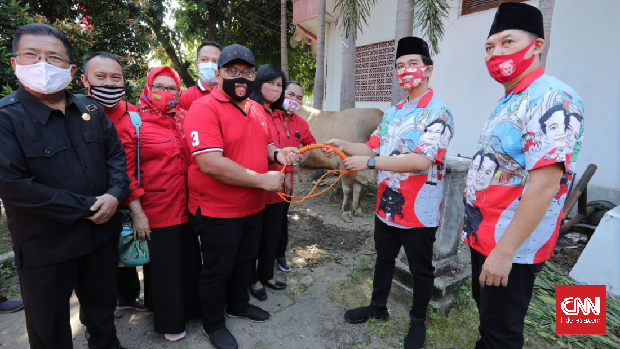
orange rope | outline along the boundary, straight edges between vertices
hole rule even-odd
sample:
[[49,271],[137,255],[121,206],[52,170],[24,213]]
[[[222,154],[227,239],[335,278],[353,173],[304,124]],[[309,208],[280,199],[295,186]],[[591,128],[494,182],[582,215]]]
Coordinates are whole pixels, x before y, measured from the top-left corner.
[[[347,174],[351,174],[353,175],[357,174],[357,171],[329,170],[317,180],[315,185],[305,197],[301,197],[290,195],[280,192],[277,193],[283,200],[289,203],[293,204],[297,204],[302,202],[310,198],[315,197],[324,193],[330,189],[341,179],[343,175]],[[333,150],[335,154],[342,158],[343,160],[347,158],[346,154],[345,154],[331,145],[321,143],[319,144],[314,144],[302,147],[298,150],[302,153],[314,149],[324,148],[328,148]],[[314,192],[317,188],[320,182],[331,173],[340,173],[339,177],[335,181],[322,191],[315,193]],[[281,171],[284,172],[286,165],[285,163]],[[298,200],[292,201],[286,198],[293,198]]]

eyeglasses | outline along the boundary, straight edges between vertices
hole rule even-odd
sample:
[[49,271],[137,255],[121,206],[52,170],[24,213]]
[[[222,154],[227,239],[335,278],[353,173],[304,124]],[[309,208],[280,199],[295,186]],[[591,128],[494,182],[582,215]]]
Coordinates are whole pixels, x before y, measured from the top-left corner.
[[22,62],[29,63],[31,64],[40,61],[43,57],[46,62],[55,66],[65,66],[69,64],[69,60],[59,57],[55,55],[45,55],[39,54],[29,51],[24,51],[16,54],[15,57],[22,57]]
[[240,75],[244,77],[245,78],[251,78],[255,76],[256,72],[254,69],[250,69],[240,70],[236,68],[220,68],[223,70],[227,72],[229,76],[234,77],[239,77]]
[[179,90],[176,87],[172,86],[153,85],[151,87],[152,91],[165,91],[173,94],[177,94]]

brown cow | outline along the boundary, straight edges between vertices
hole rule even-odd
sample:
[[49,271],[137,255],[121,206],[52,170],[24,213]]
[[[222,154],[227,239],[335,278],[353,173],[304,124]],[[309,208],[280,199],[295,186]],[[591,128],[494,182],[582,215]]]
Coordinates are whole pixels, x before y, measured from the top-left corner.
[[[373,108],[359,108],[349,109],[339,112],[321,111],[303,106],[297,114],[308,122],[311,131],[317,142],[322,143],[330,139],[335,138],[358,143],[366,142],[382,120],[383,114],[381,110]],[[352,222],[352,214],[359,216],[363,215],[360,203],[360,193],[363,185],[371,181],[376,181],[376,171],[360,171],[357,175],[344,175],[341,181],[343,192],[342,218],[347,222]],[[315,148],[305,163],[304,168],[299,171],[300,181],[306,173],[316,169],[334,169],[345,170],[339,157],[328,158],[319,150]],[[352,203],[350,199],[351,191],[353,192]]]

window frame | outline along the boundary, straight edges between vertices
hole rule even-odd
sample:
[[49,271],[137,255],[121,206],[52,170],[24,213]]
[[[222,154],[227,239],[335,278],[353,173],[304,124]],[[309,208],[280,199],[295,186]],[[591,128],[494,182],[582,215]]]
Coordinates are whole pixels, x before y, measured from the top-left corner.
[[529,0],[494,0],[486,4],[476,6],[468,9],[467,6],[468,2],[473,0],[462,0],[461,4],[462,6],[461,11],[461,15],[467,15],[488,10],[490,9],[497,8],[501,3],[506,2],[524,2]]

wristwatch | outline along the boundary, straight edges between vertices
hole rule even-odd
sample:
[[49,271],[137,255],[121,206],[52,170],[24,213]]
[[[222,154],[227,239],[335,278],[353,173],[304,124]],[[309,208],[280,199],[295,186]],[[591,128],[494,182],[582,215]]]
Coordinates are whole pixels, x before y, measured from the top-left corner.
[[373,156],[369,157],[367,164],[367,167],[370,169],[375,169],[375,158],[376,157]]
[[277,158],[277,154],[279,153],[280,149],[276,149],[278,150],[274,151],[274,157],[273,155],[274,161],[275,163],[279,165],[283,165],[283,164],[279,162]]

